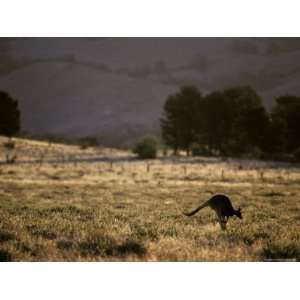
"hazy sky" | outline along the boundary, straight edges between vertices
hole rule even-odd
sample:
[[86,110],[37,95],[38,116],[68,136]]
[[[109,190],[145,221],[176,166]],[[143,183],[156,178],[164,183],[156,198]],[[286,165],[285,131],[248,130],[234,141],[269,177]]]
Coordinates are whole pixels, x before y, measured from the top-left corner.
[[96,132],[100,121],[102,130],[124,131],[128,132],[156,126],[161,113],[163,103],[168,95],[177,91],[182,84],[195,84],[203,94],[213,90],[238,85],[252,85],[262,97],[265,104],[270,107],[277,96],[288,93],[300,95],[300,38],[294,38],[0,38],[0,89],[6,90],[19,100],[24,127],[31,131],[60,131],[74,134]]
[[275,88],[284,83],[285,77],[295,73],[295,67],[300,67],[299,62],[300,39],[294,38],[271,39],[263,38],[133,38],[23,38],[7,39],[1,38],[0,43],[0,76],[5,76],[9,73],[34,64],[48,61],[54,63],[59,61],[69,63],[85,65],[103,72],[113,72],[117,74],[147,80],[152,80],[168,84],[178,85],[191,82],[196,84],[205,91],[215,88],[222,87],[232,84],[251,84],[260,91],[264,92],[271,88]]

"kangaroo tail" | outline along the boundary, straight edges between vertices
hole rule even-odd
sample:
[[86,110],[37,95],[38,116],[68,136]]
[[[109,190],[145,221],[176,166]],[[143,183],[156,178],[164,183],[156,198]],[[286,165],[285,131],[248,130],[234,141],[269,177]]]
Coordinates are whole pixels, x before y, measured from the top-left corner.
[[209,205],[209,200],[207,201],[206,202],[202,204],[194,210],[188,213],[183,212],[184,215],[187,216],[191,216],[195,214],[200,210],[205,207]]

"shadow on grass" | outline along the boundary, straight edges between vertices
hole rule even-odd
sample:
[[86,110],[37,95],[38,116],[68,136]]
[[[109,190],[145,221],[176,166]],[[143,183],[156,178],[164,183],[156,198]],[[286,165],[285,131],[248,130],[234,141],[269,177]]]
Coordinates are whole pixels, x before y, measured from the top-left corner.
[[261,196],[268,197],[277,197],[275,196],[280,197],[284,197],[285,195],[284,193],[278,192],[269,192],[267,193],[262,193]]
[[41,252],[42,254],[42,250],[41,246],[36,244],[32,245],[28,245],[28,244],[23,242],[19,242],[17,245],[17,249],[23,253],[26,253],[33,257],[37,257]]
[[81,255],[86,256],[98,256],[121,257],[125,257],[132,254],[141,257],[146,254],[146,249],[137,241],[131,238],[126,239],[123,243],[119,244],[112,238],[108,236],[104,235],[96,235],[78,244],[79,252],[80,250]]
[[1,250],[0,248],[0,262],[8,262],[12,261],[12,257],[11,255],[8,251],[4,250]]
[[262,250],[261,256],[262,254],[263,259],[268,260],[292,260],[299,261],[300,259],[300,246],[294,243],[282,243],[284,244],[279,243],[275,243],[269,242]]
[[269,234],[267,232],[259,231],[261,232],[257,232],[245,234],[241,237],[245,245],[250,246],[256,242],[258,240],[267,239],[269,238]]
[[13,240],[15,239],[15,235],[12,233],[5,231],[0,231],[0,243],[3,242],[4,242],[8,241]]
[[61,239],[63,240],[58,240],[56,244],[57,248],[61,250],[71,250],[73,248],[74,244],[71,240],[67,240]]
[[242,229],[238,227],[239,228],[234,228],[230,229],[226,232],[222,233],[222,237],[223,239],[232,243],[239,244],[239,242],[243,242],[246,246],[250,246],[257,242],[262,241],[266,241],[270,239],[270,235],[266,230],[265,232],[262,228],[258,228],[255,230],[251,230],[250,228],[246,228]]
[[116,250],[117,256],[126,256],[131,254],[135,254],[140,257],[144,256],[146,254],[146,250],[141,244],[136,241],[129,238],[124,242],[121,245],[117,246]]
[[30,234],[34,236],[39,236],[45,239],[52,240],[56,238],[57,237],[56,233],[51,230],[47,229],[43,229],[33,224],[31,224],[26,226],[27,232],[28,230]]

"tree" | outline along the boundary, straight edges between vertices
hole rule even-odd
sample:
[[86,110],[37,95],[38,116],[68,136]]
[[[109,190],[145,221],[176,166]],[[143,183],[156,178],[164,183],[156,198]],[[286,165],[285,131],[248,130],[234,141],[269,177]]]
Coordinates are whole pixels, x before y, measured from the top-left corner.
[[168,146],[172,147],[175,153],[179,150],[182,149],[186,151],[188,156],[190,153],[190,147],[192,143],[196,141],[197,132],[198,108],[199,104],[202,99],[202,95],[195,86],[183,86],[177,94],[168,96],[164,106],[163,116],[161,120],[162,137],[164,141]]
[[253,147],[257,147],[264,152],[268,153],[272,152],[272,142],[271,140],[272,136],[271,127],[271,123],[269,115],[264,106],[258,104],[258,106],[248,110],[241,119],[240,124],[240,131],[242,134],[241,142],[249,148]]
[[255,90],[248,86],[242,86],[226,89],[224,93],[230,114],[231,130],[229,136],[228,151],[233,154],[240,154],[252,151],[253,147],[261,148],[266,137],[269,120],[268,114],[263,105],[261,97],[257,94]]
[[217,91],[211,93],[206,96],[199,107],[199,115],[198,136],[198,140],[200,144],[205,144],[208,146],[208,150],[211,155],[214,151],[225,152],[225,145],[228,141],[231,134],[232,120],[232,113],[230,105],[227,102],[223,92]]
[[201,122],[202,126],[199,131],[200,143],[206,143],[210,152],[216,152],[223,155],[234,154],[240,154],[249,151],[253,146],[261,147],[264,141],[269,120],[268,115],[259,96],[251,87],[245,86],[224,89],[223,91],[215,91],[207,95],[204,99],[200,108],[201,112]]
[[274,132],[278,137],[280,142],[282,143],[282,151],[285,152],[291,153],[300,147],[299,133],[300,115],[300,97],[289,95],[285,95],[287,96],[282,96],[276,99],[276,104],[271,113],[272,123],[276,125],[276,132]]
[[161,119],[161,123],[162,137],[166,145],[171,147],[172,148],[173,148],[175,155],[179,149],[180,145],[179,138],[179,116],[180,112],[177,99],[172,95],[170,95],[167,99],[164,105],[164,111],[163,116]]
[[14,99],[7,93],[3,91],[0,91],[0,134],[8,137],[12,137],[20,131],[20,112],[18,106],[18,101]]

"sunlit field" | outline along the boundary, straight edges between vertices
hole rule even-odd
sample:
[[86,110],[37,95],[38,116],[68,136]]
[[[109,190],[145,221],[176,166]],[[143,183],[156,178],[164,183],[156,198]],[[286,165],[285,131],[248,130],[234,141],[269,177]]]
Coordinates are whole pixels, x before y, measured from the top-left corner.
[[[0,261],[256,261],[287,260],[294,261],[300,259],[300,167],[294,164],[213,158],[162,157],[156,160],[146,161],[138,160],[129,152],[97,148],[82,149],[78,146],[70,146],[23,140],[16,140],[17,159],[15,164],[4,164],[5,157],[2,145],[5,139],[1,138],[0,167]],[[212,210],[205,208],[191,218],[185,217],[181,212],[191,210],[215,193],[225,193],[230,197],[235,208],[241,206],[244,219],[230,218],[226,231],[222,231]]]

